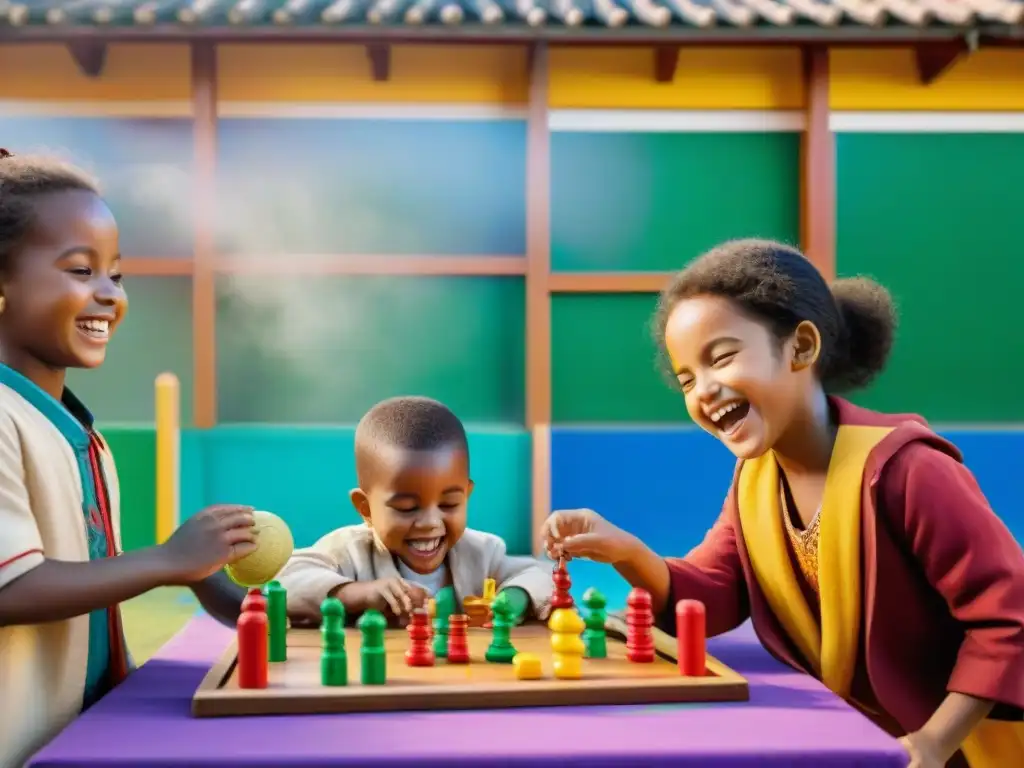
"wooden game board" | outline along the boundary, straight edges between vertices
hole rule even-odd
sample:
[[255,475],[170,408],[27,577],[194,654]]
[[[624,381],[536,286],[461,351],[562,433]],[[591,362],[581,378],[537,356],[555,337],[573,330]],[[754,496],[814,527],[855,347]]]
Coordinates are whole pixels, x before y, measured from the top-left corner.
[[618,618],[608,617],[608,659],[584,659],[583,676],[579,681],[554,679],[551,669],[550,632],[542,623],[515,627],[511,639],[518,651],[535,653],[542,659],[544,678],[537,680],[517,680],[511,664],[487,663],[483,657],[492,635],[488,629],[469,629],[470,665],[451,665],[439,658],[434,667],[408,667],[403,659],[408,640],[406,631],[392,628],[386,633],[387,681],[384,686],[365,686],[360,683],[360,634],[354,629],[347,630],[348,686],[323,688],[320,683],[320,638],[318,630],[291,630],[288,635],[288,661],[270,665],[268,689],[248,690],[238,688],[235,645],[230,646],[204,679],[193,697],[192,710],[196,717],[206,717],[454,709],[476,709],[570,705],[641,704],[691,702],[746,701],[749,697],[747,680],[709,655],[706,678],[683,677],[674,659],[674,638],[655,632],[659,655],[649,664],[632,663],[625,658],[624,625]]

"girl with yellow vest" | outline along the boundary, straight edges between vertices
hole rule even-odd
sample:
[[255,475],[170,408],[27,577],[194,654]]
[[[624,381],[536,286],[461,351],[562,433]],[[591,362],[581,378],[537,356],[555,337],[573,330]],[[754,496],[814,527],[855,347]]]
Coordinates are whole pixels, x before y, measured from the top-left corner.
[[[663,630],[674,632],[674,602],[689,597],[706,605],[708,635],[721,634],[750,619],[762,643],[778,659],[813,676],[903,742],[914,768],[1008,768],[1024,764],[1024,554],[1008,528],[994,514],[957,449],[914,415],[886,415],[857,407],[835,394],[865,385],[882,370],[894,338],[895,314],[888,293],[865,278],[840,280],[830,288],[812,264],[796,250],[778,243],[750,240],[721,244],[685,268],[662,293],[657,316],[657,337],[695,423],[722,441],[739,460],[722,513],[701,544],[683,558],[663,558],[589,509],[554,512],[542,531],[548,553],[610,562],[630,584],[650,590]],[[988,396],[992,393],[956,391],[974,372],[949,368],[950,396]]]

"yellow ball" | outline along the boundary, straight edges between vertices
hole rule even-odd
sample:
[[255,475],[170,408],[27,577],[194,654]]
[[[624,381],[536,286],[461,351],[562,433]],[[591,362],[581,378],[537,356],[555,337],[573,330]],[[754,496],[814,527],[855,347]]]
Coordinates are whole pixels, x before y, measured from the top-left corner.
[[259,587],[274,579],[287,562],[294,549],[294,541],[291,531],[283,519],[269,512],[263,511],[254,511],[254,526],[257,548],[254,552],[225,568],[227,574],[235,583],[245,587]]

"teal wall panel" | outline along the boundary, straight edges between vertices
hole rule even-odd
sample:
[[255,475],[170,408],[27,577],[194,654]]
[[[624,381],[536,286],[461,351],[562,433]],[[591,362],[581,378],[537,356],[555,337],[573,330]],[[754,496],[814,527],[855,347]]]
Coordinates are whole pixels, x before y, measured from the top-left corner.
[[155,277],[129,276],[124,279],[130,308],[109,344],[106,361],[97,369],[68,371],[68,384],[90,408],[102,423],[152,423],[154,416],[154,382],[159,373],[169,371],[178,376],[180,384],[182,424],[188,424],[192,417],[192,291],[190,278],[163,276]]
[[552,315],[552,399],[553,421],[559,424],[587,422],[690,422],[682,398],[661,371],[649,326],[657,298],[654,294],[565,294],[553,296]]
[[444,401],[466,423],[521,423],[524,416],[524,358],[525,303],[523,278],[354,276],[276,277],[220,278],[217,331],[218,364],[218,409],[220,422],[355,423],[377,401],[395,395],[425,395]]
[[135,257],[191,256],[193,245],[193,156],[192,123],[191,119],[98,117],[41,117],[3,116],[2,145],[16,154],[51,154],[72,162],[98,177],[105,197],[119,222],[122,254]]
[[756,236],[797,242],[799,235],[799,134],[789,133],[566,133],[552,135],[551,232],[553,271],[676,270],[714,244],[727,239]]
[[[339,427],[220,427],[191,435],[183,444],[182,477],[182,516],[187,517],[208,503],[244,503],[279,514],[290,524],[298,546],[308,546],[325,533],[337,527],[360,521],[347,496],[356,483],[353,457],[354,429]],[[501,536],[513,553],[525,554],[530,551],[530,438],[526,432],[514,430],[474,430],[469,433],[472,475],[476,486],[469,505],[468,525]]]
[[917,412],[936,422],[1024,422],[1024,399],[1015,395],[1024,376],[1024,356],[1017,331],[1021,321],[1021,287],[1024,283],[1024,229],[1020,226],[1024,161],[1024,134],[856,134],[838,134],[838,270],[841,275],[869,274],[891,290],[900,307],[901,324],[890,367],[872,388],[856,398],[861,404],[884,410]]
[[465,121],[222,118],[219,124],[218,173],[222,192],[218,201],[221,250],[238,253],[475,254],[521,254],[525,252],[525,122],[521,120]]

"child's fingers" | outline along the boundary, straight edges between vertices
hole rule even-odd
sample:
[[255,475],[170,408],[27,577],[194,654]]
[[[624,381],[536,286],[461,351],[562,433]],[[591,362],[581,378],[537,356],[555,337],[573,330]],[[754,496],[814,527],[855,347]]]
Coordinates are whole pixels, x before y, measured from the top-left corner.
[[230,528],[223,532],[224,536],[230,544],[239,544],[241,543],[252,544],[254,549],[257,539],[255,533],[249,528]]
[[218,521],[222,529],[231,530],[239,529],[251,533],[254,523],[254,518],[251,512],[243,510],[237,510],[219,517]]
[[410,584],[403,579],[399,578],[396,581],[389,583],[392,593],[399,602],[403,610],[398,613],[409,613],[414,609],[410,595]]
[[386,583],[380,586],[379,592],[395,616],[400,616],[403,612],[401,609],[401,602],[396,591],[390,583]]
[[427,596],[427,592],[421,587],[406,580],[402,579],[400,582],[403,592],[407,597],[410,602],[410,611],[414,608],[420,607],[425,603]]
[[598,534],[590,533],[582,533],[568,537],[562,541],[560,547],[562,552],[568,555],[576,557],[585,557],[591,559],[599,559],[603,554],[606,548],[604,538]]
[[558,520],[558,513],[556,512],[547,517],[541,527],[540,536],[541,541],[549,544],[554,541],[556,541],[560,538],[560,534]]
[[255,542],[240,541],[232,544],[229,562],[233,563],[251,554],[256,551],[257,547]]

